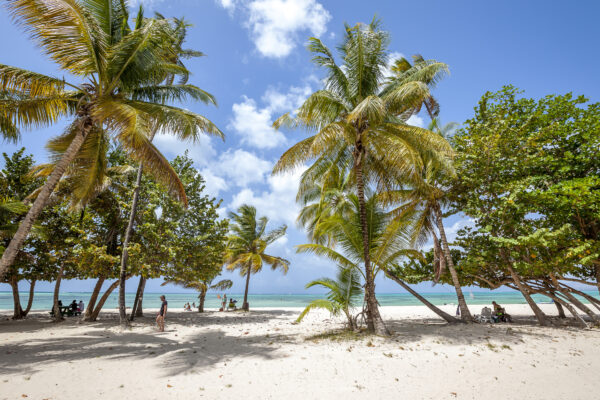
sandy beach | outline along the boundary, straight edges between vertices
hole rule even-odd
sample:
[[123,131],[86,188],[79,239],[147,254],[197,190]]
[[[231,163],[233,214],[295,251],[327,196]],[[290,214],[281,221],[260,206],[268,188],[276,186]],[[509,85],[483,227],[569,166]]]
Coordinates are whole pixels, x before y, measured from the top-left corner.
[[[0,399],[190,399],[195,398],[218,399],[389,399],[598,399],[597,371],[600,367],[600,329],[582,330],[569,327],[537,328],[526,305],[506,305],[507,311],[517,318],[513,324],[446,325],[423,307],[383,307],[382,312],[393,334],[391,338],[330,334],[342,328],[342,319],[333,319],[325,312],[313,312],[300,324],[292,324],[301,309],[254,309],[250,313],[209,311],[203,314],[172,309],[168,316],[166,333],[157,333],[153,325],[153,311],[146,310],[147,317],[136,320],[130,330],[122,331],[117,327],[116,312],[104,312],[99,322],[81,324],[73,317],[60,324],[51,323],[44,313],[35,313],[24,321],[9,321],[9,311],[1,312],[0,333]],[[553,305],[542,305],[548,314],[556,315]],[[445,306],[447,313],[455,309],[451,306]]]

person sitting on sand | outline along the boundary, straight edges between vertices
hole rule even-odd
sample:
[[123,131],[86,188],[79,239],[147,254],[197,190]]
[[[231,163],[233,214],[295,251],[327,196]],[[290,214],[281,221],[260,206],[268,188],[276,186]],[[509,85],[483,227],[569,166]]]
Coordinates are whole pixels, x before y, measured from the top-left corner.
[[78,304],[78,310],[79,312],[83,312],[84,310],[84,304],[82,300],[80,300]]
[[229,302],[228,307],[230,310],[236,310],[237,308],[235,303],[237,302],[231,298],[230,298]]
[[77,304],[76,300],[73,300],[69,307],[72,312],[77,312],[78,308],[78,304]]
[[504,308],[498,304],[494,301],[493,300],[492,304],[494,308],[494,314],[491,316],[494,320],[494,322],[512,322],[512,320],[511,316],[506,313]]
[[162,301],[160,309],[156,319],[157,324],[160,332],[164,332],[165,326],[165,319],[167,311],[167,308],[168,304],[164,295],[160,295],[160,300]]

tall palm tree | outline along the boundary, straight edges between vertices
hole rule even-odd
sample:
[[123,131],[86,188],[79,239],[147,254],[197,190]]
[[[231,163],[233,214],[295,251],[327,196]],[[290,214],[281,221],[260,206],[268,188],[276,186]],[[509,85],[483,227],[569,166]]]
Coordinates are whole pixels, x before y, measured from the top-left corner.
[[416,63],[409,73],[387,79],[385,75],[388,70],[388,34],[380,29],[377,20],[368,25],[360,24],[353,27],[347,26],[345,38],[339,49],[343,64],[338,66],[331,51],[318,38],[311,38],[308,48],[314,55],[313,62],[327,70],[324,88],[312,94],[300,107],[294,116],[287,114],[276,120],[274,127],[301,127],[315,134],[299,142],[284,153],[274,168],[274,174],[286,171],[313,160],[309,173],[323,173],[334,160],[337,167],[352,174],[360,209],[360,221],[365,269],[365,300],[367,304],[367,322],[370,330],[383,335],[389,334],[380,315],[375,294],[375,287],[368,247],[369,237],[365,201],[365,188],[374,183],[387,190],[408,179],[419,179],[420,152],[426,150],[445,152],[451,150],[446,141],[428,130],[408,125],[405,121],[432,98],[429,89],[447,70],[447,65],[432,60]]
[[231,212],[228,217],[233,221],[231,228],[231,233],[228,237],[228,241],[225,259],[225,266],[230,270],[239,270],[241,275],[246,277],[244,299],[242,309],[247,311],[249,307],[247,299],[251,274],[255,274],[261,271],[264,264],[271,265],[273,270],[280,269],[286,274],[289,268],[289,261],[280,257],[269,255],[265,253],[268,246],[285,235],[287,228],[286,224],[271,231],[267,232],[268,218],[263,216],[257,219],[257,212],[255,207],[244,204],[238,209],[237,213]]
[[325,299],[316,299],[309,303],[299,316],[295,322],[299,322],[313,309],[319,308],[328,310],[332,315],[337,316],[342,311],[347,319],[348,329],[353,330],[357,328],[351,312],[353,308],[357,305],[358,299],[363,293],[361,282],[361,278],[357,268],[349,268],[339,267],[336,279],[322,278],[309,282],[306,286],[307,289],[314,286],[320,286],[329,289]]
[[205,117],[183,109],[164,104],[170,101],[180,101],[189,98],[206,102],[213,102],[212,96],[192,85],[158,85],[160,78],[175,73],[187,74],[186,69],[169,60],[172,27],[167,20],[136,18],[134,30],[128,26],[127,5],[125,1],[99,0],[7,0],[6,6],[14,19],[59,66],[63,70],[78,80],[74,83],[11,66],[0,65],[0,86],[4,93],[0,100],[0,128],[4,137],[15,140],[19,133],[12,128],[28,128],[50,125],[65,117],[74,118],[63,134],[50,143],[51,149],[61,154],[53,170],[0,260],[0,276],[4,273],[15,258],[30,230],[64,172],[82,150],[92,149],[107,132],[123,146],[131,157],[147,165],[157,179],[165,184],[173,196],[185,203],[186,198],[183,186],[169,163],[150,142],[148,137],[153,123],[163,130],[179,138],[196,140],[202,132],[223,137],[222,132]]
[[[472,316],[466,302],[451,254],[444,226],[442,209],[447,202],[446,195],[448,184],[455,175],[451,162],[451,158],[444,159],[423,153],[422,178],[419,184],[401,190],[397,190],[383,195],[389,204],[400,203],[392,212],[399,218],[405,218],[409,215],[413,215],[414,221],[414,241],[418,246],[431,238],[434,244],[434,267],[436,271],[436,280],[442,274],[447,267],[454,285],[461,314],[461,318],[466,321],[473,321]],[[435,118],[431,122],[428,129],[446,139],[456,128],[457,124],[451,123],[442,126],[439,119]]]

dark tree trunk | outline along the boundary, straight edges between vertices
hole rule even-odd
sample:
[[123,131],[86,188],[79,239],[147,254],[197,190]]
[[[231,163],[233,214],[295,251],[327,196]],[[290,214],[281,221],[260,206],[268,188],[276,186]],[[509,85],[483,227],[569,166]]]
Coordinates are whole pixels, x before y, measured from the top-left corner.
[[533,311],[538,321],[541,326],[547,326],[548,322],[544,313],[534,301],[529,293],[528,289],[526,287],[522,282],[518,275],[510,265],[507,265],[510,275],[518,289],[522,294],[526,301]]
[[9,283],[11,287],[13,296],[13,315],[12,320],[16,320],[24,318],[24,313],[21,305],[19,292],[18,283],[16,276],[10,277]]
[[456,293],[461,315],[461,319],[465,321],[472,322],[473,318],[467,305],[458,276],[453,261],[444,228],[443,221],[443,216],[439,204],[436,203],[433,208],[436,216],[436,222],[440,236],[443,252],[446,259],[446,263],[448,267]]
[[557,309],[558,313],[558,317],[562,319],[566,318],[566,316],[564,312],[564,309],[560,303],[554,300],[554,303]]
[[[142,295],[144,284],[145,286],[145,278],[141,275],[139,280],[138,287],[136,291],[136,295],[134,301],[129,319],[133,321],[136,316],[137,318],[138,308],[141,310],[140,303],[140,299]],[[143,312],[142,315],[143,317]]]
[[[251,266],[248,266],[248,270],[246,280],[244,297],[242,309],[246,311],[249,311],[249,304],[247,300],[248,296],[249,286],[250,277],[251,273]],[[227,304],[225,304],[224,307],[223,311],[226,311]]]
[[559,303],[564,307],[568,309],[570,313],[574,316],[575,319],[582,328],[589,328],[589,326],[585,320],[577,313],[576,309],[567,302],[557,296],[553,294],[548,292],[549,293],[545,293],[548,297],[552,298],[555,302]]
[[105,277],[100,277],[97,281],[94,288],[90,298],[83,317],[82,319],[85,321],[89,321],[93,313],[95,305],[103,284],[105,281]]
[[136,318],[137,317],[143,317],[143,296],[144,298],[145,285],[147,280],[148,279],[144,278],[140,292],[135,313]]
[[567,290],[561,288],[559,283],[556,277],[552,274],[550,274],[550,279],[551,277],[552,282],[559,292],[578,308],[588,315],[594,322],[600,322],[600,319],[595,313],[582,303],[574,296]]
[[443,319],[449,323],[459,323],[464,321],[458,319],[445,312],[434,305],[427,300],[422,296],[415,291],[407,284],[399,278],[394,274],[390,272],[386,271],[386,275],[401,286],[425,305],[432,311]]
[[[600,264],[596,264],[595,269],[596,280],[596,284],[598,289],[599,295],[600,293]],[[598,262],[600,261],[600,260],[595,260]],[[0,275],[1,277],[1,273]]]
[[204,310],[205,299],[206,297],[207,291],[206,289],[202,289],[199,296],[199,301],[198,312],[202,313]]
[[563,290],[567,290],[570,292],[583,297],[587,300],[596,308],[600,311],[600,300],[597,299],[592,296],[591,296],[586,293],[577,290],[570,287],[571,286],[564,285],[561,287],[565,289]]
[[25,310],[23,312],[23,317],[27,316],[30,311],[32,307],[34,296],[34,291],[36,283],[36,279],[32,279],[30,282],[29,294],[27,306]]
[[120,280],[116,280],[116,281],[111,284],[111,285],[105,292],[98,302],[94,310],[90,316],[90,318],[85,320],[91,322],[96,320],[103,306],[110,295],[119,284]]
[[60,309],[58,304],[60,287],[61,282],[64,269],[64,266],[61,266],[56,280],[53,297],[53,311],[54,315],[53,318],[54,322],[59,322],[64,320]]
[[41,190],[24,218],[19,225],[17,230],[2,255],[0,262],[0,278],[3,277],[8,269],[13,263],[17,255],[29,233],[35,221],[42,211],[60,179],[68,166],[75,158],[85,139],[93,126],[93,120],[89,117],[84,117],[80,119],[81,128],[75,136],[49,176]]
[[362,143],[359,141],[354,152],[354,167],[357,184],[357,192],[359,204],[359,209],[363,246],[363,254],[365,270],[365,285],[364,290],[365,302],[367,306],[366,315],[367,313],[367,324],[368,330],[382,336],[389,336],[390,334],[380,314],[375,293],[374,275],[371,267],[369,241],[369,235],[364,190],[364,183],[362,167],[362,160],[363,154]]

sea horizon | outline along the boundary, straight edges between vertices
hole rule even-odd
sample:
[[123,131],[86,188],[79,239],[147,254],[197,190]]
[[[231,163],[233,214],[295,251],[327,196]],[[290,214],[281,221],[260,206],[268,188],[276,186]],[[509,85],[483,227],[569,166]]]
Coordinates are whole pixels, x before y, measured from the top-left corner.
[[[271,294],[248,294],[248,300],[251,308],[306,307],[312,300],[324,298],[324,294],[283,294],[273,293]],[[520,292],[516,291],[474,291],[465,293],[466,302],[470,305],[485,305],[495,301],[501,304],[527,304]],[[159,296],[165,294],[171,308],[183,308],[185,303],[198,303],[198,293],[145,292],[143,300],[143,308],[158,308],[160,304]],[[415,306],[424,304],[408,293],[378,293],[377,298],[381,306]],[[422,296],[435,305],[457,305],[456,293],[433,292],[420,292]],[[53,297],[53,292],[41,292],[35,292],[32,310],[48,310],[52,307]],[[61,292],[59,297],[65,305],[75,300],[79,303],[80,299],[87,305],[92,292]],[[11,291],[0,291],[0,310],[6,311],[13,309],[13,300]],[[223,293],[209,292],[206,297],[205,308],[219,308],[222,300],[218,297]],[[104,306],[104,310],[115,309],[118,304],[118,292],[112,292]],[[237,300],[237,305],[241,306],[243,299],[243,293],[226,293],[227,298]],[[536,294],[532,296],[537,303],[551,303],[546,296]],[[126,292],[126,304],[130,308],[135,298],[135,292]],[[23,308],[28,302],[28,292],[22,291],[20,297]],[[599,298],[597,290],[583,291],[594,297]],[[586,299],[580,298],[581,302],[588,303]]]

